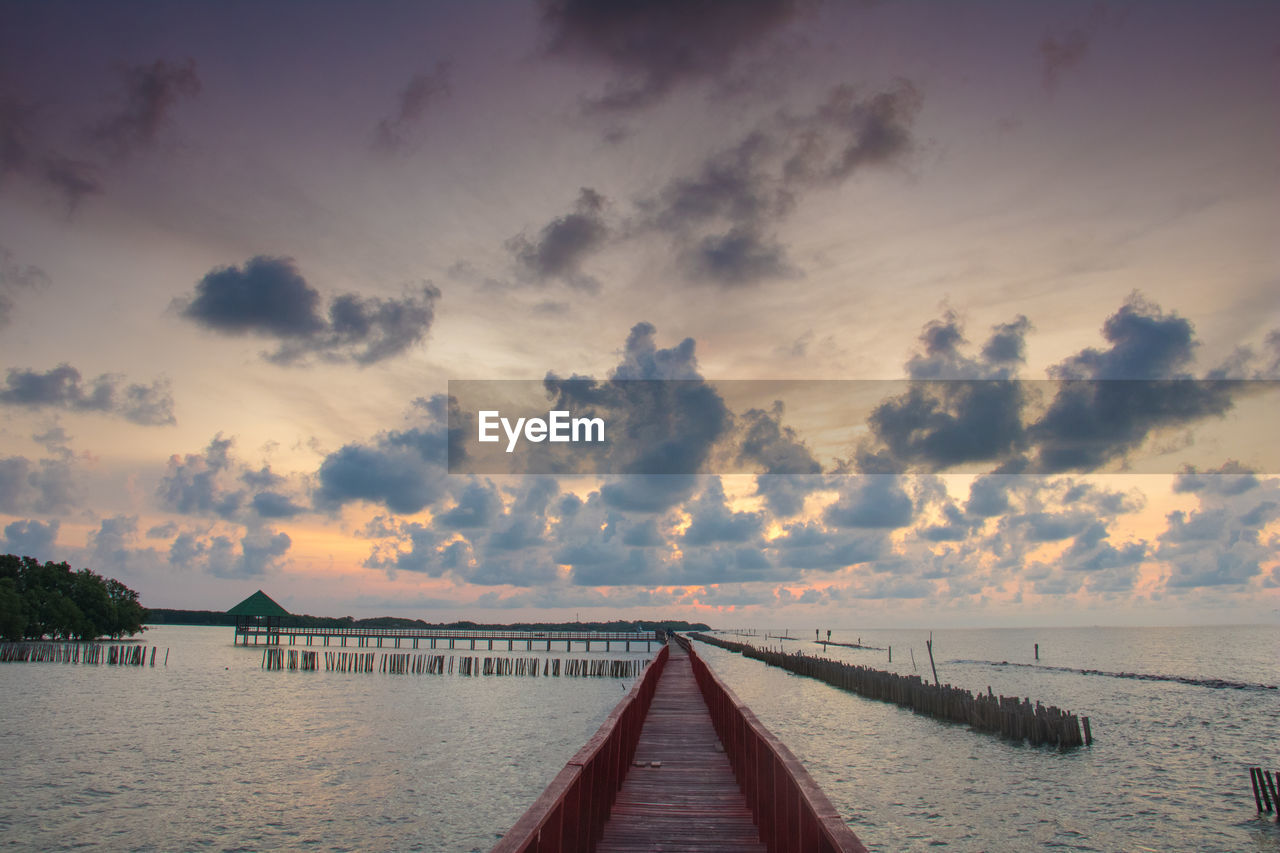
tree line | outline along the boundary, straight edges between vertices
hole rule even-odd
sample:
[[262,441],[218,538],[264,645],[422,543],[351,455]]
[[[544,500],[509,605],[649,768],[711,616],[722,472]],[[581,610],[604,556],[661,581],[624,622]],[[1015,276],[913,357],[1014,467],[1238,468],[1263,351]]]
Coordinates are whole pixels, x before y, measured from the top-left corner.
[[40,562],[31,556],[0,555],[0,636],[7,640],[35,639],[43,638],[87,640],[103,637],[117,638],[134,635],[142,630],[148,612],[139,603],[137,593],[116,579],[102,577],[88,568],[75,571],[66,563]]

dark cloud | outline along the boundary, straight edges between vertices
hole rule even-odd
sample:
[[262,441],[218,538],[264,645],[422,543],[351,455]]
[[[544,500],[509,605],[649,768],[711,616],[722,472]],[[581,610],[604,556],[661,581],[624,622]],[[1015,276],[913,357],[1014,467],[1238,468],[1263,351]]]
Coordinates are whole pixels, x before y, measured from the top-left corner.
[[489,528],[502,512],[502,503],[496,489],[491,482],[470,479],[456,494],[453,506],[437,514],[432,525],[441,530],[480,528]]
[[628,111],[650,106],[684,84],[725,74],[742,56],[791,22],[806,4],[792,0],[584,0],[541,0],[542,19],[550,35],[549,54],[582,60],[608,68],[613,74],[606,84],[604,93],[589,101],[595,111]]
[[30,556],[42,561],[47,561],[54,558],[53,548],[60,525],[59,520],[55,519],[44,523],[34,520],[20,520],[9,523],[4,529],[3,545],[0,545],[0,550],[21,556]]
[[144,425],[171,425],[177,422],[173,413],[173,401],[167,380],[158,380],[149,385],[133,384],[123,385],[120,376],[104,374],[89,383],[82,383],[79,371],[65,363],[42,373],[27,369],[12,368],[8,370],[4,387],[0,387],[0,404],[39,408],[53,408],[71,411],[90,411],[119,415],[132,422]]
[[132,541],[136,538],[138,521],[137,517],[121,515],[102,519],[97,530],[89,533],[87,542],[89,555],[94,566],[99,567],[110,566],[118,570],[128,567],[134,550],[131,546]]
[[239,268],[232,266],[216,268],[201,279],[192,298],[174,301],[182,316],[206,328],[226,334],[253,334],[279,340],[279,349],[265,357],[279,364],[296,364],[312,354],[331,361],[347,361],[368,365],[399,355],[424,339],[434,320],[435,304],[441,292],[429,283],[399,299],[366,298],[353,294],[339,295],[330,302],[327,317],[320,314],[321,295],[306,282],[291,259],[257,255]]
[[[12,322],[15,305],[14,297],[21,291],[34,289],[47,285],[49,281],[47,274],[37,266],[18,264],[9,248],[0,245],[0,330]],[[4,144],[0,138],[0,147]]]
[[1021,451],[1025,442],[1022,414],[1027,401],[1026,386],[1014,377],[1023,360],[1025,335],[1031,325],[1024,316],[996,326],[976,357],[964,354],[966,339],[958,316],[950,310],[940,319],[927,323],[919,338],[921,348],[905,364],[912,381],[907,391],[877,405],[867,420],[877,447],[883,448],[896,463],[934,471],[970,462],[1000,460]]
[[760,512],[736,512],[729,509],[720,477],[714,477],[698,498],[685,504],[684,510],[690,514],[690,522],[680,539],[682,547],[726,543],[731,544],[760,543],[765,523],[765,514]]
[[842,486],[839,498],[824,510],[823,519],[828,526],[862,528],[893,529],[909,526],[915,517],[915,504],[903,487],[903,478],[891,475],[865,475],[848,477]]
[[1173,487],[1174,491],[1180,493],[1211,493],[1226,497],[1233,497],[1259,487],[1261,482],[1254,472],[1233,459],[1218,468],[1200,472],[1193,466],[1186,466],[1175,479]]
[[816,522],[794,522],[785,526],[783,534],[769,542],[769,547],[775,551],[777,566],[798,570],[837,571],[851,566],[875,561],[888,554],[890,547],[889,539],[883,530],[825,528]]
[[835,86],[812,114],[797,117],[788,123],[794,130],[789,143],[790,152],[783,166],[783,175],[790,184],[826,185],[843,181],[863,166],[881,166],[893,163],[912,147],[912,126],[922,103],[920,92],[908,81],[900,80],[892,88],[861,98],[857,89],[848,85]]
[[1238,383],[1196,379],[1182,370],[1191,363],[1197,342],[1190,321],[1169,313],[1135,295],[1104,323],[1103,334],[1112,346],[1104,350],[1088,348],[1050,369],[1051,376],[1062,381],[1055,386],[1057,393],[1040,419],[1028,427],[1028,437],[1037,447],[1036,470],[1051,473],[1073,470],[1088,471],[1122,458],[1158,429],[1185,426],[1205,418],[1225,415],[1232,407]]
[[91,130],[93,140],[112,156],[123,157],[155,146],[163,129],[167,126],[172,112],[180,100],[197,96],[201,88],[194,61],[189,59],[182,63],[173,63],[160,59],[149,64],[124,67],[120,72],[123,79],[124,93],[119,109],[100,120]]
[[630,331],[620,361],[606,382],[578,376],[563,379],[549,373],[543,383],[556,408],[570,410],[583,417],[604,417],[616,437],[603,452],[610,455],[593,469],[623,474],[601,487],[601,493],[609,506],[636,511],[662,511],[688,497],[697,485],[694,474],[706,464],[717,441],[732,428],[732,416],[716,389],[703,381],[697,369],[694,340],[689,337],[671,349],[656,347],[656,329],[649,323],[638,323]]
[[815,490],[823,487],[822,468],[795,430],[781,422],[784,411],[783,401],[775,401],[770,410],[751,409],[735,418],[737,463],[761,470],[756,479],[756,494],[764,497],[768,508],[774,515],[784,517],[794,515],[802,509],[805,497]]
[[374,149],[389,153],[401,151],[410,143],[414,134],[434,101],[451,95],[450,75],[451,65],[446,62],[439,62],[431,72],[417,74],[412,77],[400,94],[395,114],[379,121],[375,131]]
[[268,491],[255,494],[250,503],[254,512],[263,519],[291,518],[306,511],[306,508],[294,502],[289,496],[275,492]]
[[447,443],[449,439],[446,424],[438,420],[424,427],[381,433],[369,444],[350,443],[325,457],[318,472],[318,487],[313,495],[318,508],[334,510],[348,503],[362,501],[380,504],[395,513],[414,514],[448,495],[450,487],[447,470]]
[[585,259],[605,245],[611,231],[603,216],[606,199],[593,189],[584,187],[580,192],[573,212],[557,218],[543,227],[533,242],[523,233],[507,241],[506,247],[520,265],[522,273],[536,281],[560,280],[577,289],[592,292],[598,291],[601,283],[582,272],[581,265]]
[[823,102],[809,114],[774,116],[720,151],[713,153],[692,174],[673,178],[654,196],[637,202],[646,227],[667,234],[674,243],[681,268],[692,278],[733,287],[797,273],[775,231],[797,205],[801,193],[838,185],[866,166],[886,166],[904,157],[913,147],[911,129],[921,103],[918,91],[905,80],[888,89],[861,98],[848,86],[834,87]]

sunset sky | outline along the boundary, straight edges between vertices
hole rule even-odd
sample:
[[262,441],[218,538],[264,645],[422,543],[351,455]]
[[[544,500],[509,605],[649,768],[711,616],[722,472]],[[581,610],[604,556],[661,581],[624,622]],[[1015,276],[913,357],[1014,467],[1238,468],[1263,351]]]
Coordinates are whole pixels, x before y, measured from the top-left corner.
[[[224,610],[260,587],[294,613],[491,621],[674,617],[779,628],[1275,621],[1280,615],[1280,462],[1274,440],[1280,372],[1280,6],[1272,2],[913,2],[544,0],[518,3],[0,3],[0,548],[121,578],[150,606]],[[592,377],[620,410],[635,405],[612,379],[681,380],[705,390],[677,449],[702,465],[697,476],[515,476],[448,473],[445,448],[448,381]],[[887,380],[879,415],[787,397],[790,380]],[[716,380],[778,380],[780,406],[731,399]],[[1103,391],[1133,380],[1180,379],[1141,393]],[[1011,380],[1091,380],[1073,397],[1063,384]]]

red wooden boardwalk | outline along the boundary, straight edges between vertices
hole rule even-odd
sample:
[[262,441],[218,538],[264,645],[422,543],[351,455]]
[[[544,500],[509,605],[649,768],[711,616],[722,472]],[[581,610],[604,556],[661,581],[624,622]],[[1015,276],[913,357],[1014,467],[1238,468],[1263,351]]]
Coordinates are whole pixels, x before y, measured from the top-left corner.
[[[643,851],[730,851],[741,853],[766,850],[715,729],[703,698],[695,681],[688,655],[674,643],[641,732],[633,763],[618,794],[596,850],[600,853]],[[661,762],[660,767],[651,767],[651,762]]]

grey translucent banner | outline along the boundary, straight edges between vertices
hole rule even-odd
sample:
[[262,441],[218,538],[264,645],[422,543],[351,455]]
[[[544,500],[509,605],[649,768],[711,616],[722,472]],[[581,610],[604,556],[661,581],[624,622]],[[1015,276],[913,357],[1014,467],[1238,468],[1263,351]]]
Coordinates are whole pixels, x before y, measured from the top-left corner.
[[450,380],[449,471],[461,474],[687,475],[700,473],[801,475],[906,472],[1050,474],[1073,472],[1180,473],[1188,470],[1267,473],[1280,470],[1280,450],[1274,437],[1280,418],[1280,383],[1269,380],[615,380],[549,377],[543,380]]

